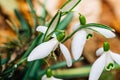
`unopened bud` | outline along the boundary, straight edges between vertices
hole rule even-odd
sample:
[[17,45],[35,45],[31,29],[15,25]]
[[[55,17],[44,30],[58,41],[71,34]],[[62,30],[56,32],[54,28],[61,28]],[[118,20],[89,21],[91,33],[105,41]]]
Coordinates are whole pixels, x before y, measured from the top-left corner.
[[49,67],[46,72],[46,74],[48,78],[52,76],[52,71]]
[[109,51],[110,47],[109,43],[108,42],[104,42],[103,47],[105,52],[108,51]]
[[86,24],[86,20],[85,16],[84,16],[80,14],[79,19],[81,25],[85,25]]

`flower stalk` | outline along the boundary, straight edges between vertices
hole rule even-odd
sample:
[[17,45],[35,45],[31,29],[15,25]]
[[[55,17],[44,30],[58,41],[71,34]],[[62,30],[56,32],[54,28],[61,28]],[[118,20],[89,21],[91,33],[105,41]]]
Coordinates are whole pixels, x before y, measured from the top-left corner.
[[[53,77],[54,76],[58,78],[68,79],[75,78],[83,78],[88,77],[90,73],[91,65],[87,65],[87,66],[77,68],[73,68],[65,70],[58,69],[56,70],[52,70]],[[115,64],[115,68],[112,70],[116,70],[120,69],[120,66],[117,64]],[[104,71],[105,72],[106,72],[105,68]]]
[[114,31],[114,29],[113,29],[108,26],[102,24],[94,23],[90,23],[88,24],[82,25],[77,29],[74,31],[63,40],[62,42],[64,42],[71,38],[75,33],[84,28],[94,27],[98,27],[110,30],[110,31]]

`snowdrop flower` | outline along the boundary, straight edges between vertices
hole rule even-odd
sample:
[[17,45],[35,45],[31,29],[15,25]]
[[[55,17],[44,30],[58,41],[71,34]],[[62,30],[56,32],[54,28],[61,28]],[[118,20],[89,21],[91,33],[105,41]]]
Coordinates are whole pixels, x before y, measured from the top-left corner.
[[[111,38],[115,37],[115,34],[109,30],[103,28],[95,27],[89,27],[89,29],[87,28],[82,29],[77,32],[74,34],[71,46],[72,54],[73,54],[73,58],[76,60],[78,60],[82,54],[83,49],[86,42],[87,38],[88,37],[92,36],[93,32],[93,31],[97,31],[99,33],[103,35],[107,38]],[[75,24],[73,27],[73,31],[79,28],[77,27],[80,27],[80,24]]]
[[[72,61],[69,50],[68,50],[66,46],[60,42],[64,37],[65,36],[63,32],[62,34],[61,32],[60,37],[56,37],[56,36],[54,33],[53,36],[55,37],[50,40],[46,42],[42,43],[33,49],[29,56],[28,57],[28,61],[31,61],[44,58],[46,57],[59,46],[60,46],[60,49],[63,54],[64,58],[65,57],[67,64],[68,67],[72,66]],[[45,33],[47,29],[47,27],[43,26],[39,26],[37,29],[37,31],[41,31],[41,32]]]
[[107,41],[106,43],[105,41],[104,46],[103,48],[99,48],[96,52],[97,55],[101,55],[94,63],[92,66],[90,73],[89,80],[98,80],[104,69],[104,67],[107,71],[111,71],[109,70],[114,69],[115,65],[114,66],[114,62],[118,63],[120,66],[120,55],[111,51],[110,49],[109,51],[109,45]]
[[64,79],[59,79],[52,76],[50,77],[48,77],[45,75],[44,74],[41,80],[62,80]]

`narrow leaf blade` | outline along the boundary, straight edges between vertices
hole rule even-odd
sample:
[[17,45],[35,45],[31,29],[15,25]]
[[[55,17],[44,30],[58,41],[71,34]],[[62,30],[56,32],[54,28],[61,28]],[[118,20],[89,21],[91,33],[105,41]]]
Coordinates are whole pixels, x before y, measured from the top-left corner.
[[81,0],[68,0],[61,8],[60,10],[64,12],[68,12],[72,10]]

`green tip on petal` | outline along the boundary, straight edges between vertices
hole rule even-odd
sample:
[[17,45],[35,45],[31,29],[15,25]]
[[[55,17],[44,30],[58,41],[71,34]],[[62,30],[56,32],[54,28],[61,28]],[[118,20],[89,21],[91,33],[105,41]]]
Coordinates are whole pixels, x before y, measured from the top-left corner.
[[61,33],[57,35],[57,39],[60,43],[65,37],[65,32],[59,32]]
[[88,34],[86,38],[89,39],[94,36],[92,35],[94,34]]
[[46,72],[46,74],[48,78],[52,76],[52,71],[49,67]]
[[80,14],[79,19],[81,25],[85,25],[86,24],[86,20],[85,16],[84,16]]
[[104,42],[103,47],[105,52],[108,51],[109,51],[110,47],[109,43],[108,42]]
[[112,69],[114,69],[115,65],[113,63],[109,63],[105,68],[108,72],[109,71]]

